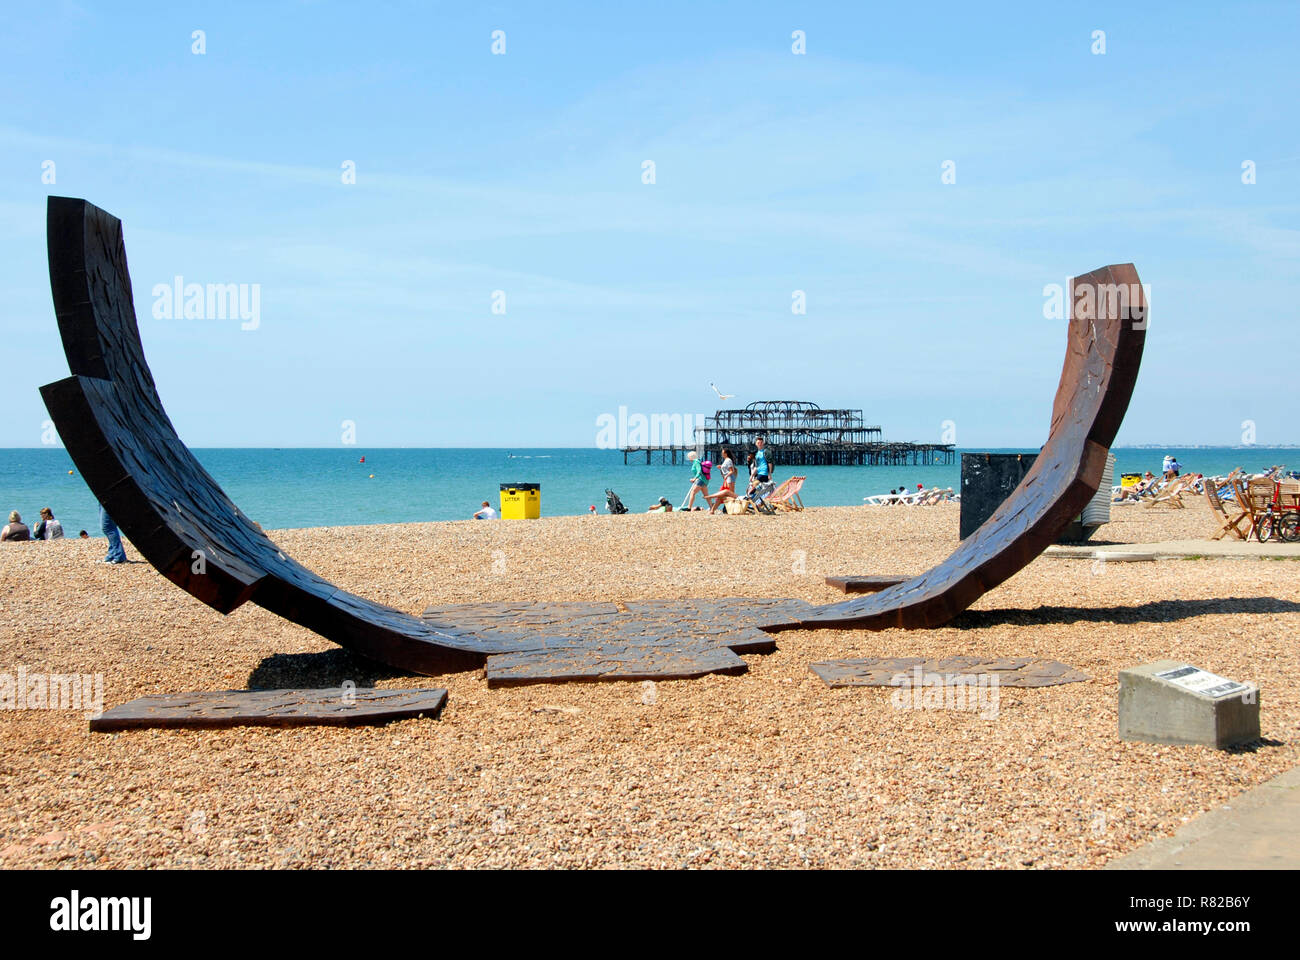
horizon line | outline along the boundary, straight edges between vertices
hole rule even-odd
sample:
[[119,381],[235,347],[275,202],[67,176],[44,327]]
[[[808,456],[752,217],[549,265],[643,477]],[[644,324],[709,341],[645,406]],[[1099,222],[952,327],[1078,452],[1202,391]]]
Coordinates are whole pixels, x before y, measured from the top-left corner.
[[[356,451],[373,450],[561,450],[598,451],[608,449],[594,446],[568,446],[564,445],[542,446],[497,445],[441,446],[407,445],[385,446],[340,445],[318,446],[291,444],[243,445],[185,445],[192,450],[352,450]],[[1300,443],[1253,444],[1151,443],[1113,445],[1110,450],[1180,449],[1233,450],[1300,449]],[[991,450],[1033,450],[1035,445],[1021,445],[953,447],[956,452]],[[0,447],[0,450],[67,450],[61,445],[12,446]],[[624,448],[608,448],[609,453],[622,453]],[[692,449],[692,445],[680,445],[679,449]],[[643,448],[632,448],[633,452],[643,452]]]

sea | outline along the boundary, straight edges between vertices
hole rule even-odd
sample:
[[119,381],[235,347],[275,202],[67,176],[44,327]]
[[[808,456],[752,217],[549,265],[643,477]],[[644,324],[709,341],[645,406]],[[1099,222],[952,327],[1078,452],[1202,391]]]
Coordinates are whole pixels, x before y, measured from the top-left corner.
[[[283,448],[194,449],[193,453],[244,513],[268,529],[381,524],[468,519],[485,499],[499,509],[500,485],[525,482],[540,484],[542,516],[582,515],[593,506],[606,513],[606,488],[614,490],[631,511],[644,511],[663,495],[677,507],[689,487],[688,466],[624,462],[620,451],[593,449],[439,449],[342,447],[325,449]],[[99,536],[98,504],[63,447],[0,449],[0,511],[18,510],[30,527],[36,520],[40,507],[49,506],[71,537],[83,529]],[[813,466],[796,469],[808,478],[800,496],[807,506],[860,505],[865,497],[900,487],[916,490],[917,485],[959,488],[960,456],[951,465],[870,467]],[[1238,466],[1257,472],[1279,463],[1300,470],[1300,448],[1241,447],[1151,448],[1116,448],[1116,484],[1121,473],[1159,472],[1164,453],[1175,455],[1185,471],[1224,475]],[[775,478],[778,482],[796,470],[778,462]],[[978,452],[1034,453],[1036,449],[982,449]]]

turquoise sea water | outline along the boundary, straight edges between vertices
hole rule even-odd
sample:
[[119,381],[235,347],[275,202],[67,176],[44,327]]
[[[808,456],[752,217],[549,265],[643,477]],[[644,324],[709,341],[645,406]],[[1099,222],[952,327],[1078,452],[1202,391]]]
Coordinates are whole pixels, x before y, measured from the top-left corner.
[[[582,514],[592,505],[605,512],[604,488],[612,487],[630,509],[641,512],[663,495],[678,506],[689,484],[686,466],[624,464],[621,452],[591,449],[283,449],[197,449],[195,455],[245,513],[267,528],[307,527],[467,519],[485,498],[498,508],[500,482],[540,482],[542,516]],[[30,526],[42,506],[50,506],[71,537],[83,528],[99,536],[97,504],[63,448],[0,449],[0,511],[18,510]],[[860,505],[863,497],[901,486],[958,487],[960,458],[953,465],[928,467],[805,467],[797,470],[809,477],[801,497],[808,506]],[[1140,449],[1116,448],[1117,472],[1158,471],[1164,452],[1176,455],[1186,470],[1212,474],[1228,473],[1236,465],[1256,471],[1281,463],[1300,470],[1300,448],[1252,448]],[[777,460],[776,479],[780,481],[794,471]]]

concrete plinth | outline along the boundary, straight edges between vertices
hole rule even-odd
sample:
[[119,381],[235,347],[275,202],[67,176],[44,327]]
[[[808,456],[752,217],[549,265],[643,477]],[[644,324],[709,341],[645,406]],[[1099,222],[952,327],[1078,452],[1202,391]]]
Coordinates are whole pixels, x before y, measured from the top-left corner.
[[1260,739],[1259,690],[1255,685],[1230,680],[1178,661],[1164,660],[1119,671],[1119,732],[1121,739],[1174,744],[1194,744],[1223,748]]

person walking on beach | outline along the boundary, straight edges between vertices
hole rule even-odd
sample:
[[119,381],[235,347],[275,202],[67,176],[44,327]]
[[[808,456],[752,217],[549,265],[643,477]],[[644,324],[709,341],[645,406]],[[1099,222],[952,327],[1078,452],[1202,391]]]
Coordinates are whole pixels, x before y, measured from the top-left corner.
[[9,516],[9,522],[0,532],[0,541],[10,541],[14,542],[29,541],[31,537],[31,531],[22,521],[18,511],[12,511]]
[[692,468],[689,495],[683,506],[683,510],[692,510],[697,494],[703,494],[707,501],[708,495],[708,489],[709,475],[697,452],[693,450],[687,453],[687,459],[691,462]]
[[705,500],[710,503],[709,513],[716,513],[720,504],[730,499],[736,499],[735,487],[738,471],[733,460],[733,454],[729,448],[723,447],[720,452],[723,459],[719,467],[721,475],[721,488],[717,494],[705,495]]
[[40,520],[33,531],[33,539],[49,541],[55,539],[62,539],[65,535],[61,523],[55,518],[50,508],[46,507],[40,510]]
[[101,503],[100,507],[101,529],[108,540],[108,551],[105,557],[101,562],[113,564],[120,564],[128,562],[118,528],[112,518]]

